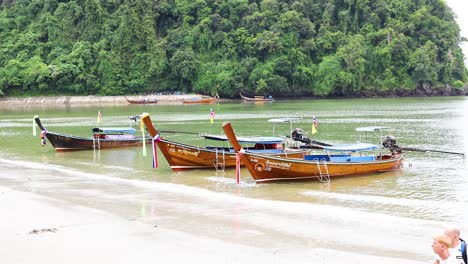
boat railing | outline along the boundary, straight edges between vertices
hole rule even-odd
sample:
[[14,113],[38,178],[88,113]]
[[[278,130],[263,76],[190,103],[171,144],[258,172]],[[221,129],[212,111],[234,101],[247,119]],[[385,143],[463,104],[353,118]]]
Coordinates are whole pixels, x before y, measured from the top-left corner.
[[[225,169],[225,150],[223,147],[222,149],[216,148],[216,159],[213,161],[215,169],[218,171],[219,170],[224,171]],[[221,150],[223,151],[218,151]]]
[[330,177],[328,167],[327,159],[325,158],[320,158],[322,159],[316,158],[314,160],[316,163],[318,169],[319,175],[319,180],[322,182],[330,182]]
[[93,150],[97,150],[96,149],[100,150],[100,137],[95,135],[91,138],[93,138]]

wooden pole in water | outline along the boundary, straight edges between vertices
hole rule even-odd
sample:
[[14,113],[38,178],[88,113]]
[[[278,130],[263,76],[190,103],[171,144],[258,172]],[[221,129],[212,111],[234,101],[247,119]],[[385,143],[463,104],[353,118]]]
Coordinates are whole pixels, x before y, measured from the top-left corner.
[[249,154],[244,154],[245,151],[242,148],[237,139],[233,129],[230,123],[225,121],[222,125],[224,131],[231,145],[235,150],[238,156],[239,155],[240,155],[240,159],[244,164],[249,171],[251,175],[255,178],[254,175],[256,175],[256,173],[255,169],[253,165],[250,161],[247,155]]

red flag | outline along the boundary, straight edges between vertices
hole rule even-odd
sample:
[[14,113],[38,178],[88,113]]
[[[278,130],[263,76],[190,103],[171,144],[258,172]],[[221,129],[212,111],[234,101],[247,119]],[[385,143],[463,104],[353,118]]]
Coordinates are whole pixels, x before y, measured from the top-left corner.
[[313,117],[313,123],[315,127],[318,127],[318,121],[314,115]]

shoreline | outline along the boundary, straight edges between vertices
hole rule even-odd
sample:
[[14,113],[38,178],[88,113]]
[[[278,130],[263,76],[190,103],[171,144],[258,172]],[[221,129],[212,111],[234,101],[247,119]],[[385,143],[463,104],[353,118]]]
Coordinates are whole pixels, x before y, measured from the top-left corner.
[[117,96],[96,96],[92,95],[86,96],[62,96],[40,97],[25,97],[23,98],[7,97],[0,98],[0,107],[19,106],[32,106],[55,105],[59,106],[61,105],[65,106],[80,105],[130,105],[125,98],[132,100],[152,99],[156,98],[158,100],[157,104],[161,104],[165,105],[170,104],[183,104],[183,100],[189,100],[195,97],[202,97],[202,94],[183,94],[179,95],[147,95],[149,96],[141,95]]
[[[130,95],[108,96],[89,95],[87,96],[53,96],[23,97],[0,97],[0,108],[15,106],[32,107],[48,105],[49,106],[75,106],[98,105],[130,105],[126,98],[131,100],[156,99],[158,100],[157,104],[164,105],[184,104],[182,100],[192,100],[194,97],[199,98],[205,96],[201,94],[183,94],[161,95]],[[370,92],[358,94],[356,96],[342,97],[305,97],[312,100],[323,99],[342,99],[371,98],[394,98],[417,97],[426,97],[441,96],[445,97],[458,96],[468,96],[468,88],[456,89],[451,89],[449,86],[444,88],[440,88],[432,92],[426,91],[421,89],[410,92],[406,91],[395,91],[387,93],[378,94]],[[239,99],[232,99],[218,98],[216,102],[228,102],[239,101]],[[304,97],[295,98],[275,98],[275,100],[288,99],[304,99]]]

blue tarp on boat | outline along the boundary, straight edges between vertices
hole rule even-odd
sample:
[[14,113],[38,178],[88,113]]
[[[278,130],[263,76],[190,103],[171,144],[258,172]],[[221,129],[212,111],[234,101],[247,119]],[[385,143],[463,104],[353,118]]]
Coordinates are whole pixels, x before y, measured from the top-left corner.
[[92,129],[93,133],[106,134],[118,134],[116,135],[123,134],[135,134],[136,129],[129,127],[111,127],[105,128],[107,127],[97,127]]

